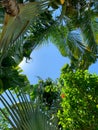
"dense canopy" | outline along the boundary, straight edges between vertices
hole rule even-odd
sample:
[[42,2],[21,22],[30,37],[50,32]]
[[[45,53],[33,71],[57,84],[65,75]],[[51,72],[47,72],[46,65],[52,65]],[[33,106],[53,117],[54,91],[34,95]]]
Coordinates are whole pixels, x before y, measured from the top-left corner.
[[[13,90],[14,94],[21,93],[21,99],[25,98],[24,93],[29,95],[32,100],[30,103],[37,103],[39,111],[47,112],[48,119],[50,123],[52,123],[54,129],[75,130],[98,130],[98,93],[97,89],[98,83],[98,76],[94,74],[90,74],[87,70],[91,64],[95,63],[98,57],[98,0],[2,0],[0,3],[0,103],[1,101],[4,105],[4,101],[7,102],[6,98],[1,95],[7,90],[11,93],[11,97],[13,100],[13,94],[11,90]],[[38,84],[34,85],[30,85],[26,75],[21,74],[22,70],[19,66],[24,57],[28,60],[30,59],[31,52],[36,48],[44,44],[48,44],[50,40],[59,50],[62,56],[70,58],[70,66],[66,65],[61,71],[61,75],[55,83],[50,79],[45,80],[47,81],[40,80]],[[19,106],[17,106],[16,100],[15,103],[16,109],[21,107],[25,108],[24,111],[28,113],[31,111],[36,110],[36,104],[29,112],[29,106],[27,110],[25,104],[19,100]],[[16,122],[15,130],[19,128],[19,130],[26,129],[22,126]],[[12,106],[9,104],[4,110],[0,109],[2,112],[9,107],[9,113]],[[29,119],[27,113],[26,115],[28,120],[25,120],[29,129],[30,127],[28,123]],[[4,125],[4,129],[7,128],[8,123],[6,122]],[[24,116],[18,117],[24,122]],[[23,101],[29,104],[28,99]],[[21,92],[16,88],[21,88],[22,92]],[[2,123],[6,119],[2,117]],[[20,108],[18,112],[23,113]],[[15,115],[15,110],[13,110]],[[13,116],[10,112],[9,114],[11,115]],[[31,121],[33,119],[30,117]],[[46,121],[42,120],[44,123]],[[43,116],[46,117],[46,115]]]

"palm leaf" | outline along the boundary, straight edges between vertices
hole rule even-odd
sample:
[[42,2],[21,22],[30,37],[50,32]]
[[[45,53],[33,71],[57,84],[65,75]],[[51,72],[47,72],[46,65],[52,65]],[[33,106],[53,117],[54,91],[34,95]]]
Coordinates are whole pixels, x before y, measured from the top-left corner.
[[51,125],[50,125],[48,120],[49,120],[45,114],[46,113],[42,112],[39,106],[34,105],[33,101],[31,101],[29,95],[23,92],[23,90],[20,90],[14,91],[14,95],[13,92],[11,90],[7,90],[6,92],[5,90],[5,94],[0,95],[0,104],[3,104],[8,114],[7,116],[6,114],[2,108],[0,108],[1,111],[6,118],[9,122],[13,129],[14,130],[39,130],[37,129],[44,130],[56,130],[55,126]]
[[[95,31],[92,20],[89,14],[87,13],[86,12],[82,20],[81,21],[80,25],[82,33],[83,39],[86,44],[86,45],[90,51],[94,52],[95,54],[96,52],[96,44],[97,46],[95,39]],[[88,23],[87,21],[88,18]]]
[[38,16],[39,15],[42,13],[45,8],[47,4],[48,3],[44,1],[42,2],[32,2],[24,4],[19,4],[20,11],[18,15],[14,17],[11,16],[7,14],[5,14],[5,19],[3,28],[0,41],[0,46],[1,54],[2,52],[4,56],[4,54],[20,36],[20,35],[24,33],[30,24],[30,23],[35,21],[35,20]]
[[72,31],[68,33],[67,39],[67,43],[68,47],[70,50],[74,58],[78,59],[85,51],[86,47],[82,40],[81,34],[79,30],[75,30],[77,31]]

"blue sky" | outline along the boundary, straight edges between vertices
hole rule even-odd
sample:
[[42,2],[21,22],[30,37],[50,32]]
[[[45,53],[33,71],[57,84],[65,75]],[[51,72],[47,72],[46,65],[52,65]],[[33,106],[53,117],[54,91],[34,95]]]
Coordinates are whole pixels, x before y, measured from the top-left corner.
[[24,61],[20,64],[21,68],[25,71],[22,73],[26,74],[31,83],[35,83],[33,84],[37,83],[38,79],[37,76],[42,77],[40,78],[45,79],[49,77],[55,80],[55,79],[59,77],[60,73],[60,70],[62,66],[66,63],[69,63],[69,59],[61,56],[60,52],[58,50],[54,45],[50,44],[49,44],[47,45],[46,45],[40,48],[34,50],[31,55],[32,59],[29,61],[28,62],[30,63],[25,63],[25,58]]
[[[31,55],[32,59],[26,63],[25,62],[25,58],[24,60],[20,65],[23,70],[23,73],[27,75],[27,76],[30,81],[30,83],[36,84],[38,80],[38,76],[42,78],[43,79],[47,79],[49,77],[53,79],[54,80],[60,76],[60,70],[63,66],[64,64],[69,63],[70,63],[69,59],[62,56],[56,47],[52,44],[47,44],[49,45],[45,45],[42,47],[34,50]],[[97,73],[98,75],[98,70],[97,68],[98,64],[98,60],[96,63],[90,66],[89,71],[92,73]]]

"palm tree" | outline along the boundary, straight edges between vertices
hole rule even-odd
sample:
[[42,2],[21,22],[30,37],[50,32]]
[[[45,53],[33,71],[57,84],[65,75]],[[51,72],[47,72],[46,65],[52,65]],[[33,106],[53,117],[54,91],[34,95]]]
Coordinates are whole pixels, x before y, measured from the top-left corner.
[[[0,104],[4,106],[4,108],[0,108],[0,110],[8,121],[10,125],[11,127],[9,128],[13,128],[13,130],[40,130],[38,129],[43,130],[56,130],[56,124],[53,124],[49,121],[47,114],[42,111],[42,109],[40,109],[40,107],[37,102],[37,100],[35,104],[32,100],[31,100],[29,95],[26,91],[26,94],[23,89],[14,89],[14,91],[10,90],[5,91],[5,93],[1,94],[0,97]],[[9,126],[9,125],[7,126],[8,128]],[[51,123],[51,125],[49,124]]]
[[[15,44],[15,43],[20,36],[21,35],[25,32],[26,29],[27,31],[27,27],[32,23],[30,22],[34,23],[35,19],[42,13],[45,7],[46,4],[47,6],[47,1],[41,2],[32,2],[24,4],[16,4],[16,0],[12,1],[11,0],[9,1],[4,1],[4,0],[1,2],[6,11],[5,16],[3,27],[0,40],[0,49],[1,57],[0,62],[2,62],[3,58],[8,54],[7,52],[12,45]],[[15,4],[15,11],[14,9],[13,4]],[[17,13],[15,15],[14,11],[15,12]],[[9,32],[10,29],[10,34]]]
[[[97,1],[91,1],[82,0],[84,1],[79,1],[63,0],[65,1],[60,0],[59,3],[57,0],[51,1],[53,0],[50,0],[48,5],[48,9],[44,11],[44,12],[37,20],[35,24],[31,24],[29,31],[30,32],[28,37],[28,33],[26,36],[23,48],[23,55],[29,58],[32,51],[36,47],[43,44],[43,43],[47,43],[45,41],[51,40],[53,44],[57,46],[63,56],[68,56],[71,60],[72,67],[77,68],[88,69],[89,66],[96,61],[98,54],[97,48],[98,48],[97,44],[98,28],[97,11],[98,13],[97,6]],[[55,11],[60,11],[60,12],[59,16],[54,16]]]
[[[23,4],[24,1],[20,0],[17,2],[21,2],[23,5],[18,4],[20,11],[16,16],[10,16],[8,13],[4,14],[0,8],[0,14],[5,15],[5,21],[4,24],[2,22],[2,18],[0,19],[1,25],[2,33],[1,31],[0,48],[0,78],[3,79],[1,73],[10,69],[12,71],[14,61],[16,67],[22,60],[24,56],[30,59],[30,55],[33,50],[36,47],[43,44],[43,41],[51,40],[58,48],[63,56],[67,56],[71,59],[71,63],[73,68],[78,68],[87,69],[92,62],[93,64],[96,60],[98,55],[98,45],[97,47],[98,39],[98,20],[97,16],[98,12],[98,4],[97,0],[93,1],[94,0],[84,0],[80,1],[74,0],[52,0],[46,1],[40,0],[37,2],[31,2],[35,0],[31,0],[30,3]],[[32,129],[35,127],[39,127],[39,125],[32,125],[38,123],[39,118],[47,125],[47,121],[45,120],[46,116],[43,117],[44,114],[40,111],[39,107],[35,108],[32,103],[23,92],[19,91],[19,96],[16,91],[16,94],[19,102],[17,103],[16,99],[13,95],[11,91],[8,90],[9,93],[5,92],[11,103],[12,104],[8,103],[8,102],[2,94],[0,96],[0,100],[3,104],[7,110],[11,117],[7,116],[2,109],[0,109],[9,121],[12,126],[15,130],[17,129],[21,130],[22,129]],[[60,11],[60,14],[58,16],[54,16],[55,11]],[[12,64],[4,65],[8,59]],[[52,126],[48,125],[49,129],[50,130]],[[40,117],[36,117],[38,112],[38,116],[41,115]],[[7,81],[5,75],[4,80]],[[30,116],[35,114],[36,112],[36,116]],[[1,85],[3,80],[0,80]],[[35,118],[38,120],[35,122]],[[42,126],[42,130],[44,125],[40,125]],[[2,29],[2,24],[3,24],[3,28]],[[15,74],[16,76],[16,71]]]
[[[10,14],[10,8],[9,11],[7,9],[5,14],[3,9],[2,8],[1,13],[3,18],[3,13],[4,15],[5,19],[3,24],[1,18],[1,27],[0,44],[0,93],[5,90],[11,86],[12,87],[21,86],[25,86],[25,81],[27,81],[25,76],[22,76],[20,73],[20,69],[16,66],[22,61],[23,57],[23,51],[24,37],[25,37],[27,32],[26,31],[28,27],[29,26],[35,22],[41,13],[43,13],[44,9],[46,8],[45,6],[47,5],[47,1],[41,2],[34,2],[22,4],[18,4],[19,12],[14,16]],[[8,5],[3,3],[3,5],[5,8],[6,9],[9,7]],[[5,2],[10,2],[8,1],[2,1]],[[12,5],[11,6],[12,8]],[[5,82],[6,81],[8,82]],[[24,84],[21,84],[22,83]]]
[[[40,45],[43,44],[43,40],[46,40],[51,39],[51,40],[58,48],[63,56],[68,56],[71,60],[72,65],[74,66],[81,67],[86,69],[88,68],[90,64],[95,62],[97,57],[97,34],[98,36],[97,14],[98,10],[97,9],[97,1],[89,0],[88,2],[87,0],[79,1],[73,0],[75,1],[67,0],[51,0],[47,2],[45,1],[39,0],[38,4],[33,2],[26,4],[25,8],[21,6],[22,13],[18,13],[19,18],[21,16],[22,21],[25,17],[26,14],[26,20],[25,22],[21,22],[20,23],[18,18],[14,18],[14,21],[10,19],[6,27],[4,24],[4,27],[1,38],[1,42],[0,46],[2,55],[1,56],[1,63],[4,56],[5,58],[6,56],[5,49],[7,52],[9,46],[10,51],[8,52],[11,52],[11,46],[13,45],[20,46],[13,49],[16,49],[16,51],[14,50],[15,53],[11,53],[16,57],[15,52],[16,53],[18,47],[24,50],[22,51],[23,55],[20,59],[20,62],[23,58],[23,56],[25,56],[29,58],[32,51],[35,47]],[[58,10],[60,11],[60,15],[55,17],[54,17],[53,13]],[[9,31],[11,27],[12,29],[10,32],[10,38],[9,35]],[[24,31],[26,32],[23,36],[19,34],[23,34]],[[29,21],[29,22],[26,26],[26,21]],[[20,25],[16,26],[18,22],[19,24]],[[15,30],[18,26],[17,31],[15,31]],[[26,12],[25,16],[24,14],[25,10]],[[6,33],[3,31],[6,30]],[[11,35],[14,33],[14,36]],[[13,21],[12,23],[11,25],[11,21]],[[9,37],[8,39],[7,41],[7,37]],[[86,58],[86,62],[84,62],[85,60]],[[7,30],[5,29],[8,28]]]
[[[22,4],[18,4],[19,8],[21,6],[19,14],[16,15],[18,16],[10,16],[9,14],[5,14],[3,8],[1,9],[0,7],[1,13],[1,26],[2,32],[1,30],[0,51],[0,65],[1,63],[0,72],[0,80],[3,87],[0,87],[0,89],[3,88],[4,90],[10,87],[11,86],[23,86],[21,85],[26,86],[20,83],[26,79],[24,77],[20,78],[20,70],[16,68],[19,63],[23,60],[23,57],[30,58],[30,55],[33,50],[34,49],[39,46],[48,41],[52,41],[53,44],[57,46],[63,56],[68,56],[71,60],[71,65],[73,69],[79,68],[84,69],[88,69],[89,66],[96,61],[98,54],[98,50],[97,52],[98,46],[97,47],[98,37],[98,24],[97,13],[98,15],[97,1],[90,1],[82,0],[84,1],[59,0],[61,1],[53,0],[48,1],[40,0],[38,2],[22,3],[25,1],[19,0]],[[6,16],[4,17],[9,19],[3,24],[2,22],[3,18],[3,14]],[[60,13],[56,16],[55,12],[59,12]],[[8,83],[8,87],[7,85],[6,83]],[[7,80],[7,82],[4,81]]]

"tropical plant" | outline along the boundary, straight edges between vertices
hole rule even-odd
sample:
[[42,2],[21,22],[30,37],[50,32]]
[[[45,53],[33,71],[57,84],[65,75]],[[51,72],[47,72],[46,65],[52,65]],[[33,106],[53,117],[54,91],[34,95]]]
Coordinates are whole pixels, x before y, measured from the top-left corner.
[[[55,0],[45,1],[39,0],[38,4],[37,2],[33,3],[33,2],[26,4],[25,8],[22,9],[25,10],[27,15],[26,18],[27,21],[31,21],[29,25],[31,25],[28,29],[24,27],[25,23],[21,20],[23,24],[20,21],[16,32],[15,29],[15,22],[17,25],[17,23],[19,19],[15,18],[16,20],[13,21],[13,25],[14,26],[10,25],[10,20],[8,20],[9,25],[6,27],[13,28],[12,32],[10,32],[11,34],[15,33],[15,36],[10,37],[8,41],[10,45],[15,45],[14,53],[10,54],[16,56],[16,51],[20,49],[21,47],[21,51],[23,48],[22,55],[21,53],[19,54],[23,56],[21,58],[17,56],[20,60],[21,61],[22,60],[24,56],[30,59],[30,55],[32,51],[35,47],[40,45],[44,43],[43,41],[51,39],[51,40],[58,48],[63,56],[68,56],[71,60],[71,64],[76,68],[81,68],[86,69],[88,68],[90,64],[95,62],[97,58],[97,44],[98,26],[97,21],[98,23],[97,16],[97,11],[98,13],[97,6],[97,1],[87,0],[79,1],[75,1],[67,0],[69,1],[63,0]],[[23,33],[25,29],[27,30],[25,34],[20,36],[18,35]],[[24,19],[24,11],[22,11],[22,19]],[[19,46],[19,49],[17,49],[17,42]],[[10,51],[8,52],[11,52],[11,46],[9,46]],[[19,27],[20,23],[22,25],[20,29]],[[31,11],[30,15],[28,15],[30,10]],[[59,13],[58,14],[57,16],[55,12]],[[25,1],[19,1],[23,3]],[[20,17],[21,13],[18,14]],[[21,31],[22,27],[23,26],[23,30]],[[29,5],[30,7],[28,11],[28,9]],[[16,37],[15,41],[13,38],[15,38]],[[0,45],[4,45],[3,43]],[[10,29],[7,31],[9,32]],[[2,38],[5,37],[4,35]],[[4,28],[6,28],[5,25]],[[5,53],[2,54],[5,55]],[[37,13],[37,18],[36,16]],[[14,44],[11,43],[13,42]],[[7,48],[6,51],[8,50]]]
[[[38,16],[38,15],[42,13],[43,11],[44,6],[42,2],[32,2],[24,4],[16,4],[16,1],[15,0],[13,1],[9,0],[11,1],[4,1],[4,0],[1,2],[5,9],[6,13],[5,12],[5,17],[2,31],[0,41],[0,51],[1,55],[0,62],[2,62],[3,58],[6,57],[8,51],[10,47],[14,44],[15,44],[15,43],[24,32],[31,23],[32,22],[33,24],[35,20]],[[15,1],[15,6],[18,11],[14,11],[13,7]],[[13,15],[14,12],[18,12],[17,13]],[[10,33],[9,31],[10,29]]]
[[18,67],[4,67],[0,68],[0,94],[8,88],[13,88],[14,89],[16,87],[23,86],[25,89],[30,87],[30,85],[29,81],[25,75],[21,74],[22,70]]
[[[34,23],[35,21],[38,17],[43,11],[45,9],[44,4],[46,5],[47,4],[47,0],[45,3],[45,0],[43,5],[43,2],[34,2],[23,4],[17,4],[19,11],[15,16],[11,15],[9,7],[11,8],[14,1],[11,2],[13,3],[8,3],[11,1],[1,1],[2,5],[8,10],[6,10],[4,24],[2,22],[3,26],[3,29],[1,26],[1,30],[0,47],[0,85],[0,91],[3,90],[3,91],[7,89],[7,88],[14,87],[14,88],[18,86],[28,86],[26,85],[28,81],[26,78],[26,76],[22,76],[24,75],[20,74],[20,70],[19,67],[17,67],[19,64],[23,59],[23,38],[25,41],[26,34],[23,33],[27,30],[28,26],[30,26],[31,22]],[[3,9],[1,12],[2,16],[3,14]],[[10,4],[11,4],[11,6],[7,6]],[[21,5],[21,9],[20,7]],[[13,9],[12,10],[13,12]]]
[[56,128],[59,129],[58,123],[58,119],[56,114],[58,110],[58,109],[60,106],[60,92],[57,86],[57,82],[55,80],[55,82],[51,79],[49,78],[45,80],[45,81],[41,79],[40,79],[38,83],[39,84],[31,85],[30,90],[30,95],[31,99],[36,101],[37,100],[38,100],[40,105],[41,105],[41,109],[45,112],[47,113],[49,119],[47,120],[50,120],[54,125],[55,121],[56,123],[57,121]]
[[[24,57],[29,58],[32,51],[36,47],[43,44],[46,41],[52,41],[58,48],[63,56],[68,56],[71,60],[71,67],[63,68],[59,84],[62,89],[61,90],[63,99],[61,103],[62,108],[58,112],[58,116],[60,120],[60,125],[65,129],[80,129],[84,125],[86,129],[90,128],[94,129],[98,127],[96,121],[98,122],[98,117],[94,114],[98,112],[97,105],[98,105],[96,92],[97,77],[87,73],[86,71],[80,70],[74,71],[78,68],[84,69],[88,69],[89,65],[90,65],[96,61],[98,54],[98,16],[97,18],[98,10],[98,4],[97,0],[93,1],[93,0],[74,1],[70,0],[50,0],[46,1],[40,0],[37,3],[36,0],[32,0],[28,3],[26,3],[22,0],[17,0],[23,4],[18,3],[17,6],[20,9],[16,16],[12,16],[8,5],[2,5],[7,9],[5,14],[4,10],[0,8],[0,13],[2,17],[0,19],[0,30],[1,28],[0,37],[1,35],[0,42],[0,88],[1,92],[0,93],[9,88],[23,87],[23,85],[26,90],[26,87],[31,87],[26,77],[20,74],[20,69],[17,67]],[[16,93],[19,103],[17,103],[16,99],[13,95],[11,91],[7,90],[9,91],[5,91],[6,96],[7,96],[12,104],[11,105],[1,93],[0,97],[0,100],[4,105],[11,117],[11,118],[4,113],[4,110],[1,109],[2,113],[7,117],[14,129],[39,129],[37,125],[31,125],[32,123],[36,124],[35,120],[30,114],[34,114],[37,109],[38,115],[43,115],[39,117],[44,123],[45,121],[42,116],[47,117],[40,112],[39,105],[36,109],[29,100],[27,95],[24,95],[24,91],[19,91],[19,96],[17,92]],[[54,105],[54,101],[50,97],[48,101],[47,96],[51,95],[51,92],[56,101],[56,93],[58,96],[58,92],[53,89],[54,84],[46,85],[43,91],[43,103],[47,105],[48,109],[49,109]],[[66,92],[71,93],[74,104],[72,104],[70,97],[66,98]],[[85,97],[80,97],[84,91]],[[96,112],[90,115],[91,110]],[[76,112],[80,115],[80,119],[75,113]],[[66,114],[67,119],[62,120]],[[4,15],[5,15],[5,20],[3,24],[3,19]],[[43,122],[39,128],[43,127]],[[67,87],[63,90],[62,86]],[[81,99],[78,101],[77,96]],[[82,106],[78,107],[77,103]],[[89,117],[90,121],[86,122]],[[47,128],[49,127],[51,129],[49,123]],[[54,12],[58,12],[59,11],[58,15]],[[64,123],[69,123],[65,126]],[[73,116],[69,113],[72,112]],[[33,117],[36,118],[37,114]],[[84,107],[87,109],[84,111]],[[69,108],[66,111],[65,108]],[[73,85],[75,81],[75,86]],[[74,106],[76,108],[74,111]],[[47,125],[47,120],[45,124]],[[83,83],[80,82],[83,80]],[[77,126],[74,124],[77,123]],[[5,0],[2,2],[6,2]],[[73,78],[73,80],[69,80]],[[25,113],[23,116],[23,112]],[[79,86],[80,84],[81,88]],[[78,121],[75,120],[78,119]]]
[[58,110],[58,118],[60,119],[59,123],[63,128],[65,130],[97,130],[98,128],[98,75],[94,74],[90,74],[86,69],[85,71],[81,70],[74,71],[67,65],[65,65],[62,69],[62,71],[59,82],[59,88],[61,85],[61,94],[60,94],[62,99],[61,104],[60,102],[62,109],[61,109]]
[[[40,108],[39,104],[37,102],[35,103],[31,100],[28,93],[26,92],[25,94],[24,90],[20,89],[14,89],[14,93],[12,90],[8,90],[4,93],[0,95],[0,104],[3,105],[4,109],[3,107],[2,109],[0,105],[0,110],[8,121],[9,121],[10,127],[11,128],[13,128],[13,130],[39,130],[37,129],[44,130],[56,130],[55,125],[54,125],[50,122],[49,121],[47,115],[47,113],[44,113]],[[9,124],[7,127],[9,128]]]
[[30,94],[33,100],[35,99],[35,100],[39,99],[39,103],[42,104],[44,112],[45,111],[47,111],[48,115],[52,122],[56,120],[57,120],[58,124],[57,126],[59,129],[66,130],[97,130],[98,128],[98,103],[98,92],[97,88],[98,84],[98,75],[89,73],[87,70],[83,70],[77,69],[79,70],[74,70],[72,67],[67,64],[62,68],[60,77],[55,83],[53,80],[49,79],[45,80],[45,81],[41,79],[39,80],[38,84],[34,85],[31,86],[31,89]]
[[[55,0],[53,1],[50,0],[49,2],[48,9],[39,17],[37,22],[33,25],[30,28],[30,35],[27,39],[26,43],[24,46],[24,53],[26,56],[30,55],[32,51],[35,47],[47,42],[44,41],[48,40],[50,41],[51,40],[53,44],[55,44],[58,48],[63,56],[67,56],[71,59],[71,63],[74,68],[77,68],[88,69],[89,66],[96,61],[97,57],[97,48],[98,50],[97,43],[98,28],[97,13],[98,11],[96,5],[97,4],[96,1],[85,1],[87,0],[79,1],[59,1],[59,2]],[[25,54],[26,46],[28,49],[28,50]],[[55,12],[59,13],[58,14],[57,17]],[[91,33],[91,37],[90,35]]]
[[[30,89],[25,90],[25,88],[20,89],[20,87],[16,88],[13,92],[11,89],[0,95],[0,104],[4,105],[5,110],[1,109],[0,109],[3,114],[14,128],[16,127],[19,129],[32,129],[36,130],[40,129],[44,130],[43,125],[45,122],[45,130],[50,129],[54,130],[58,129],[67,130],[88,130],[86,129],[93,130],[97,130],[98,128],[98,97],[98,93],[97,89],[98,83],[98,75],[94,74],[90,74],[87,70],[73,70],[71,66],[67,65],[65,65],[62,69],[60,78],[55,82],[54,82],[50,79],[46,79],[48,80],[44,81],[40,79],[38,84],[34,85],[31,85]],[[47,119],[50,124],[51,122],[53,127],[51,129],[51,125],[47,124]],[[8,115],[6,114],[4,113],[8,113]],[[6,123],[5,126],[3,127],[6,127]]]
[[[0,110],[0,130],[9,130],[8,125],[10,128],[9,123]],[[8,113],[6,113],[6,110],[4,110],[7,116]],[[3,124],[3,125],[2,126],[2,124]]]
[[97,88],[98,84],[98,75],[94,74],[90,74],[87,70],[83,70],[77,69],[79,70],[73,70],[72,67],[67,64],[62,68],[60,78],[55,82],[54,82],[50,79],[48,79],[44,81],[40,79],[38,84],[34,85],[31,88],[31,96],[33,100],[36,99],[40,99],[40,105],[41,103],[43,107],[44,105],[44,111],[47,111],[51,120],[52,121],[54,121],[56,119],[58,123],[57,127],[62,129],[63,130],[97,130],[98,128],[98,103],[98,92]]

